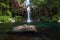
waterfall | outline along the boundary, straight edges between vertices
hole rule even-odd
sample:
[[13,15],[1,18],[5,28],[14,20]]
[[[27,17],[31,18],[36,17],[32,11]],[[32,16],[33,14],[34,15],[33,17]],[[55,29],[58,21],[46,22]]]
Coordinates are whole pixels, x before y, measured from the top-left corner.
[[30,16],[31,13],[30,8],[30,0],[25,0],[25,4],[27,7],[27,22],[32,22]]

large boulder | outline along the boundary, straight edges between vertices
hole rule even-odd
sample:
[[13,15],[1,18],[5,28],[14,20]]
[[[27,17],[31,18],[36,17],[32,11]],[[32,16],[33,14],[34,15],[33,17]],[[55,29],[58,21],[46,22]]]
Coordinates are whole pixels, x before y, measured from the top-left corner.
[[20,31],[18,32],[27,31],[35,31],[36,32],[37,31],[36,26],[32,25],[28,25],[24,24],[25,25],[22,25],[14,27],[13,28],[12,32],[13,31]]

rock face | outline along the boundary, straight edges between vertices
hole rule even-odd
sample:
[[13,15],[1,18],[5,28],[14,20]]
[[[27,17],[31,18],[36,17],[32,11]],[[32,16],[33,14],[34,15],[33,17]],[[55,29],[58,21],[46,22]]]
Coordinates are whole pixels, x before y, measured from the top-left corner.
[[23,24],[25,25],[16,26],[18,27],[13,27],[13,30],[11,31],[16,31],[20,32],[25,31],[35,31],[36,33],[37,30],[35,26],[33,25],[29,25]]

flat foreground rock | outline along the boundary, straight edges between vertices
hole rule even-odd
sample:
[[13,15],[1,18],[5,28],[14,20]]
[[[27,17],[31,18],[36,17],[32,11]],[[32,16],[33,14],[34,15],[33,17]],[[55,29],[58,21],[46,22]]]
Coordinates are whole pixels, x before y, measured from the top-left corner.
[[25,25],[21,25],[19,26],[13,27],[12,31],[22,32],[23,31],[35,31],[36,32],[37,31],[36,26],[32,25],[28,25],[24,24]]

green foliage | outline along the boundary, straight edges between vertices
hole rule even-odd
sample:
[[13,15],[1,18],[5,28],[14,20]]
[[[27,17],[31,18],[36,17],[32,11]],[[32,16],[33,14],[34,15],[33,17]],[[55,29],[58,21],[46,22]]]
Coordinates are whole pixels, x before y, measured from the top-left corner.
[[26,0],[17,0],[22,3]]
[[43,19],[41,20],[47,21],[47,17],[45,16],[39,18]]
[[[10,16],[11,18],[12,14],[11,16],[11,11],[7,10],[9,9],[9,6],[4,3],[0,3],[0,7],[1,7],[0,11],[0,15],[3,15]],[[3,8],[4,8],[4,9],[3,10]]]
[[[49,14],[51,14],[51,11],[53,15],[52,8],[56,7],[57,8],[56,12],[58,9],[58,11],[55,16],[55,12],[53,16],[49,16],[53,18],[50,20],[49,17],[45,16],[40,16],[40,20],[41,19],[44,21],[49,21],[53,22],[54,21],[58,21],[59,18],[60,20],[60,0],[31,0],[33,4],[33,5],[37,6],[37,12],[39,12],[41,15],[40,9],[41,11],[40,7],[41,9],[41,5],[42,7],[43,5],[47,7],[49,10]],[[48,10],[47,9],[47,11],[48,11]],[[43,10],[43,12],[44,12],[44,11]],[[36,14],[37,14],[38,13],[36,13]]]
[[4,3],[1,2],[0,5],[0,7],[5,8],[9,8],[9,6]]
[[10,17],[8,16],[0,16],[0,21],[3,22],[10,22]]
[[60,0],[56,0],[55,2],[54,0],[54,7],[55,5],[58,9],[57,15],[54,16],[55,18],[60,19]]
[[21,21],[22,17],[20,16],[16,16],[15,18],[17,22],[20,21]]
[[54,15],[53,18],[60,19],[60,13],[57,13],[57,15]]
[[18,9],[10,8],[12,13],[14,13],[12,14],[18,13]]
[[31,1],[33,4],[34,5],[38,6],[46,4],[47,1],[45,0],[31,0]]
[[2,10],[0,8],[0,17],[2,14]]
[[54,6],[55,6],[60,9],[60,0],[56,0],[55,2],[54,0]]
[[3,22],[10,22],[9,18],[13,15],[12,14],[10,10],[9,9],[9,5],[8,0],[4,0],[6,1],[0,1],[0,21]]
[[7,10],[4,12],[4,15],[11,17],[12,17],[12,15],[11,11]]
[[0,12],[3,16],[5,12],[6,14],[9,13],[7,14],[11,13],[9,10],[9,6],[6,4],[2,2],[0,4],[0,9],[1,7]]

